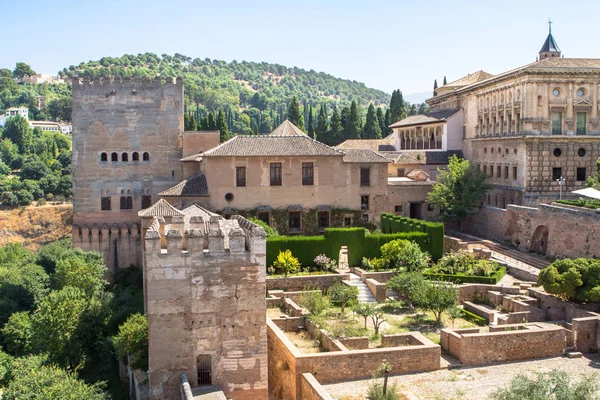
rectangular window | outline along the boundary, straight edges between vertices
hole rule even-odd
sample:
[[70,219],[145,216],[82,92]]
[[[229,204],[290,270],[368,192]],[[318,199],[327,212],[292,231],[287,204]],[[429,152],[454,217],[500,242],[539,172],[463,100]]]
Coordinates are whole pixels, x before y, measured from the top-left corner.
[[101,197],[101,209],[102,211],[106,211],[111,210],[111,197],[107,197]]
[[281,186],[282,184],[282,163],[271,163],[270,166],[270,185],[273,186]]
[[268,225],[270,225],[270,214],[267,210],[267,212],[259,212],[258,215],[258,219],[262,220],[264,222]]
[[404,168],[400,168],[398,169],[397,170],[397,177],[404,177],[405,175],[405,170]]
[[236,186],[239,187],[245,187],[246,185],[246,167],[236,167]]
[[483,168],[483,172],[487,177],[487,165],[484,165]]
[[551,117],[552,121],[552,134],[555,135],[561,135],[562,133],[562,113],[558,112],[553,112]]
[[586,130],[587,132],[586,125],[587,120],[586,116],[586,112],[577,112],[577,135],[586,135]]
[[299,231],[301,228],[301,212],[289,212],[289,229],[292,231]]
[[501,166],[497,166],[496,171],[497,178],[501,178]]
[[121,196],[120,199],[120,209],[122,210],[133,209],[133,200],[132,196]]
[[403,211],[403,206],[401,205],[396,205],[395,208],[395,213],[402,213]]
[[582,168],[577,168],[577,181],[586,181],[586,168],[584,167]]
[[369,222],[369,215],[367,214],[362,214],[362,222],[365,223]]
[[361,167],[360,170],[360,186],[370,186],[370,168],[368,167]]
[[552,179],[555,181],[561,178],[562,176],[562,168],[552,168]]
[[367,195],[365,196],[361,196],[361,210],[368,210],[369,208],[369,196]]
[[321,229],[328,228],[330,224],[330,215],[329,211],[319,211],[318,214],[318,227]]
[[345,227],[349,227],[352,226],[352,217],[344,217],[344,225]]
[[141,199],[141,208],[144,209],[149,208],[152,204],[152,196],[150,195],[143,195]]
[[508,179],[509,177],[509,168],[510,167],[506,166],[504,168],[504,179]]
[[513,175],[512,179],[515,180],[517,179],[517,168],[515,165],[513,168]]
[[314,174],[313,163],[311,162],[303,162],[302,165],[302,185],[313,185],[314,183]]

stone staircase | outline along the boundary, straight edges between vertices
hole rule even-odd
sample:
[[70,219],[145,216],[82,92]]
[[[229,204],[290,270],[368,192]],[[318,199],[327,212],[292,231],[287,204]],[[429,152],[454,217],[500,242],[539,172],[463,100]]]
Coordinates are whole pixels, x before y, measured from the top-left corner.
[[375,303],[377,302],[367,285],[363,282],[359,276],[353,273],[350,273],[350,280],[348,283],[349,285],[357,287],[359,292],[358,299],[360,303]]

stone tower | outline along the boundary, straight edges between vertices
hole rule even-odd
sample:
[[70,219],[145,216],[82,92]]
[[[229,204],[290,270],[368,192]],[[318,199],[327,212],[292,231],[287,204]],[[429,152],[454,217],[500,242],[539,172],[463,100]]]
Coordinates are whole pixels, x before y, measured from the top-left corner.
[[551,27],[552,22],[549,19],[549,32],[548,36],[541,49],[539,53],[539,59],[540,61],[546,58],[550,58],[554,57],[561,58],[561,52],[557,45],[557,44],[552,34]]
[[92,82],[87,78],[74,78],[72,91],[73,105],[73,238],[74,246],[102,252],[111,277],[118,268],[133,265],[141,266],[141,242],[137,211],[150,206],[156,199],[158,193],[181,181],[182,169],[179,161],[182,153],[181,145],[183,128],[183,83],[181,78],[167,78],[165,82],[160,78],[141,80],[98,78]]
[[[149,326],[149,375],[150,399],[170,399],[179,398],[180,375],[185,372],[192,386],[211,385],[220,387],[230,399],[267,400],[267,379],[266,284],[266,236],[263,229],[238,215],[227,220],[196,205],[186,208],[178,215],[168,212],[169,205],[164,202],[144,211],[143,219],[151,219],[150,227],[145,233],[144,268],[146,307]],[[162,209],[172,216],[156,216]]]

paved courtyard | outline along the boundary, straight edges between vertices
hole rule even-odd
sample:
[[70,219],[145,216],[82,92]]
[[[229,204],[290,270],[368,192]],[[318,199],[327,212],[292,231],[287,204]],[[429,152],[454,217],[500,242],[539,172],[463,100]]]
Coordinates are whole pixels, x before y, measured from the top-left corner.
[[[565,371],[574,376],[589,376],[593,374],[600,376],[600,355],[587,355],[582,358],[572,359],[561,357],[520,362],[504,363],[478,367],[467,367],[449,370],[439,370],[434,372],[413,374],[390,377],[390,381],[397,383],[402,391],[413,395],[420,400],[473,400],[487,399],[496,389],[508,385],[512,378],[521,373],[530,374],[537,371],[544,372],[554,369]],[[364,400],[369,380],[356,381],[325,385],[325,389],[335,398],[342,400]]]

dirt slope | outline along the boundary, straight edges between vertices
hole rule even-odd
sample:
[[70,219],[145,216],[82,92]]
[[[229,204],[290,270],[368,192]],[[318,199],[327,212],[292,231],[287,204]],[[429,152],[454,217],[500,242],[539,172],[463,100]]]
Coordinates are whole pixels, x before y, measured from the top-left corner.
[[0,210],[0,246],[10,242],[16,242],[23,243],[24,246],[32,250],[37,250],[41,245],[52,242],[67,237],[71,234],[72,214],[72,204],[59,204],[57,205],[31,206],[9,210]]

